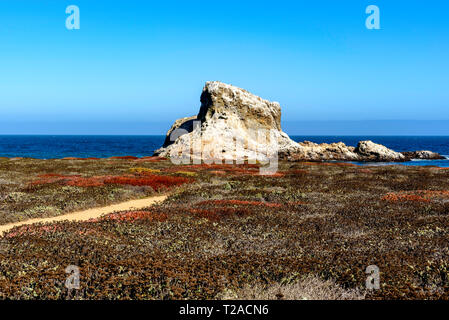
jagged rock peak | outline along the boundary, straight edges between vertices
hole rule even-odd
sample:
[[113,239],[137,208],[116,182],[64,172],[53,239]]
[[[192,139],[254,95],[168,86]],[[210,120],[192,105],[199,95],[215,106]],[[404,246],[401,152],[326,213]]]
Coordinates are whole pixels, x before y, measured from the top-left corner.
[[281,108],[279,102],[271,102],[252,94],[245,90],[235,86],[216,81],[206,82],[200,98],[201,104],[200,110],[196,118],[204,123],[215,119],[213,118],[226,119],[233,116],[237,117],[248,128],[261,128],[281,130]]
[[[264,150],[268,153],[288,150],[294,148],[299,148],[298,144],[289,138],[287,134],[281,131],[281,108],[278,102],[271,102],[254,95],[243,89],[217,81],[212,81],[205,84],[200,98],[201,106],[197,117],[177,119],[168,132],[164,145],[154,153],[163,156],[169,156],[173,152],[190,148],[193,143],[200,142],[202,152],[206,148],[208,155],[213,148],[216,152],[211,156],[225,159],[244,159],[251,158],[260,160],[265,157],[258,154],[257,150]],[[260,130],[270,134],[271,143],[267,144],[267,140],[261,142],[256,135]],[[177,129],[183,129],[185,134],[172,138],[171,134]],[[243,148],[236,148],[236,138],[243,141]]]

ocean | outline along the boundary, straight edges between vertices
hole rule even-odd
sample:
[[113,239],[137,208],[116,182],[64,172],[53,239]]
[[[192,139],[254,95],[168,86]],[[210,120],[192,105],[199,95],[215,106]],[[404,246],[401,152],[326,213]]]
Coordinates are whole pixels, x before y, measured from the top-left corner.
[[[54,135],[0,135],[0,157],[26,157],[42,159],[48,159],[70,157],[96,157],[100,158],[129,155],[139,157],[152,155],[154,151],[162,145],[165,138],[163,135],[133,136],[123,135],[119,136],[81,135],[72,136]],[[348,145],[356,146],[358,141],[369,140],[382,144],[396,151],[431,150],[449,158],[449,136],[290,136],[294,140],[299,142],[306,140],[319,143],[343,142]],[[401,163],[405,165],[433,165],[445,167],[449,167],[449,160],[439,160],[425,161],[413,161]]]

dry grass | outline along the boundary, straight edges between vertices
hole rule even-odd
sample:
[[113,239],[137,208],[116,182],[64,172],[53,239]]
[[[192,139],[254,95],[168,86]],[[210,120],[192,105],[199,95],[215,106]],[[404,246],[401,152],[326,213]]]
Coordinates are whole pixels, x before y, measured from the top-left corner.
[[317,277],[313,276],[309,276],[293,283],[287,284],[278,283],[269,285],[255,284],[247,285],[243,288],[235,291],[227,290],[217,296],[217,299],[230,300],[316,300],[362,300],[366,297],[362,290],[356,289],[352,289],[346,290],[337,285],[334,281],[328,280],[324,281]]

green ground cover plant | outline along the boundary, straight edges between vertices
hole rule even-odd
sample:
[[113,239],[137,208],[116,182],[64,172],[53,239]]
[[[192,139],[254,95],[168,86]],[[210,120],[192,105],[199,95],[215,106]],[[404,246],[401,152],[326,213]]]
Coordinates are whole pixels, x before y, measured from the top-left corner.
[[[369,167],[335,163],[282,163],[276,176],[260,176],[257,165],[172,165],[167,159],[136,159],[127,157],[118,159],[58,160],[0,160],[1,224],[24,217],[57,215],[68,210],[64,203],[72,203],[69,208],[86,208],[168,191],[170,195],[165,202],[137,211],[117,212],[95,220],[15,227],[0,238],[0,298],[7,299],[324,299],[449,299],[449,171],[434,167],[376,166]],[[78,177],[90,182],[107,177],[122,177],[120,181],[155,177],[161,181],[177,181],[160,191],[148,185],[110,184],[79,186],[66,183]],[[374,264],[380,269],[380,290],[365,290],[366,268]],[[67,275],[64,270],[70,264],[80,268],[80,289],[67,289],[64,285]]]

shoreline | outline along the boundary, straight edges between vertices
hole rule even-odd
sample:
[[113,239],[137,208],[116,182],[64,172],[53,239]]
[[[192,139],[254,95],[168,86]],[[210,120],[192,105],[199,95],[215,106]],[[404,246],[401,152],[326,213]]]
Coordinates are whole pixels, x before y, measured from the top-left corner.
[[[286,160],[279,160],[294,163],[313,162],[320,163],[349,163],[361,166],[391,166],[398,165],[414,167],[419,166],[427,167],[432,166],[443,168],[449,167],[449,155],[441,155],[445,159],[412,159],[404,161],[387,162],[385,161],[362,161],[328,160],[317,161],[315,160],[290,161]],[[46,159],[27,157],[0,157],[0,161],[2,159],[12,161],[26,160],[49,161],[94,161],[98,160],[102,161],[107,160],[120,160],[142,162],[148,162],[169,160],[166,158],[155,156],[146,156],[140,157],[129,155],[125,156],[99,157],[74,157],[52,158]]]

